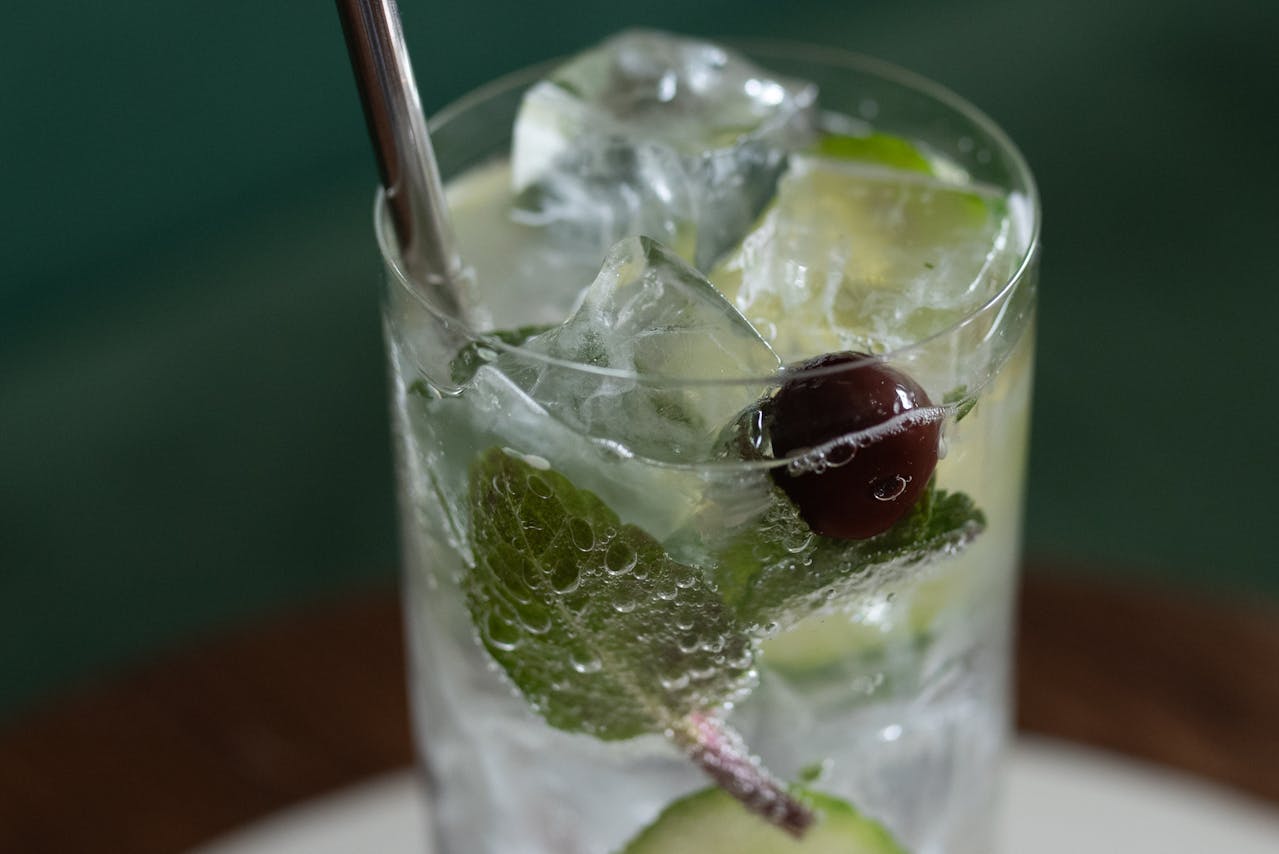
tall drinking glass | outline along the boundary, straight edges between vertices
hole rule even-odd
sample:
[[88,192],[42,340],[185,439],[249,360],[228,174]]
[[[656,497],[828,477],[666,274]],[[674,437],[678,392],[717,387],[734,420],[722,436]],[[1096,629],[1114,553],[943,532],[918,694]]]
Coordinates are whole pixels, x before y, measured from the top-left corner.
[[[443,110],[430,125],[461,249],[473,273],[469,316],[452,316],[431,305],[403,275],[384,208],[375,217],[388,278],[385,313],[398,457],[413,717],[431,804],[437,854],[608,854],[612,852],[987,852],[1009,719],[1010,618],[1016,582],[1031,381],[1039,209],[1032,178],[1019,152],[989,119],[944,88],[880,62],[817,48],[748,44],[736,48],[770,73],[816,85],[822,140],[811,163],[793,152],[775,191],[738,238],[702,269],[723,296],[705,288],[690,251],[631,236],[586,265],[546,249],[548,227],[511,213],[529,200],[512,188],[512,128],[525,96],[556,64],[508,75]],[[761,269],[836,289],[811,305],[773,294],[751,297]],[[784,255],[824,227],[837,235],[823,271]],[[823,323],[838,313],[876,318],[853,346]],[[975,278],[952,243],[985,239]],[[969,300],[935,300],[927,288],[948,288]],[[912,264],[905,284],[890,274]]]

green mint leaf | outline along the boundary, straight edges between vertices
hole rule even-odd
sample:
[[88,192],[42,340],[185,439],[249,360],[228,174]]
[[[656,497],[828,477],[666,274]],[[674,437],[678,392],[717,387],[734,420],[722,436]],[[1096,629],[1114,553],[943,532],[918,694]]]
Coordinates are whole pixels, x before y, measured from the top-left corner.
[[[524,325],[512,330],[498,330],[484,334],[480,339],[470,342],[459,351],[450,364],[451,381],[459,386],[466,384],[481,366],[490,362],[497,356],[493,342],[517,347],[521,346],[531,338],[548,330],[551,325]],[[411,386],[410,391],[415,391]]]
[[562,79],[549,78],[549,82],[553,85],[561,89],[565,92],[577,98],[585,98],[586,96],[582,89],[573,83]]
[[669,730],[692,713],[713,710],[748,686],[753,658],[752,642],[700,571],[672,560],[658,542],[635,526],[626,524],[593,493],[577,488],[561,474],[532,465],[516,455],[495,448],[481,454],[470,473],[470,507],[475,565],[463,581],[468,605],[483,644],[529,702],[553,727],[613,740]]
[[908,171],[935,174],[931,163],[913,144],[902,138],[884,133],[871,133],[865,136],[856,136],[833,133],[828,133],[821,136],[814,145],[812,153],[834,159],[864,162]]
[[[863,136],[825,133],[809,149],[810,154],[835,160],[866,164],[941,178],[934,160],[909,141],[889,134],[873,133]],[[946,228],[960,227],[965,223],[975,228],[990,220],[1008,217],[1007,198],[993,198],[984,193],[959,193],[956,198],[962,200],[962,207],[956,210],[956,219],[946,219]],[[925,266],[932,270],[936,265],[926,261]],[[963,184],[956,184],[956,189],[962,189]]]
[[801,768],[797,774],[797,779],[800,784],[808,785],[820,782],[829,773],[831,760],[827,759],[822,761],[811,763]]
[[881,583],[885,573],[901,571],[941,554],[953,553],[963,548],[985,528],[985,516],[967,495],[939,490],[932,481],[911,512],[885,532],[864,540],[850,541],[817,536],[810,531],[791,502],[778,490],[764,518],[729,542],[719,553],[714,578],[721,594],[745,625],[755,628],[788,626],[817,610]]
[[978,398],[970,395],[967,385],[961,385],[946,394],[943,399],[943,404],[954,406],[954,417],[956,424],[970,413],[976,406]]

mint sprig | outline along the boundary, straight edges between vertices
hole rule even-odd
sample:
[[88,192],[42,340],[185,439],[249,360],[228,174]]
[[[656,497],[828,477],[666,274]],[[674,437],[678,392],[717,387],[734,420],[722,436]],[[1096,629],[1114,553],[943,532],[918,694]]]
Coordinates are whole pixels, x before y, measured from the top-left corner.
[[671,559],[659,543],[637,527],[625,523],[593,493],[578,488],[562,475],[533,465],[517,455],[495,448],[482,454],[470,472],[474,567],[464,580],[467,604],[484,646],[537,711],[554,727],[616,741],[647,733],[664,733],[682,748],[694,762],[755,812],[797,835],[814,819],[746,750],[741,739],[714,711],[748,687],[753,676],[754,642],[737,624],[732,612],[698,570]]
[[799,837],[814,819],[813,813],[759,763],[720,714],[725,704],[749,691],[761,628],[789,624],[882,578],[882,573],[961,548],[984,527],[984,518],[968,497],[929,487],[912,512],[885,533],[857,543],[814,536],[780,490],[764,520],[731,541],[711,563],[710,578],[697,568],[672,559],[660,543],[638,527],[625,523],[592,492],[579,488],[538,459],[494,447],[480,455],[470,471],[470,512],[474,565],[463,581],[467,604],[482,643],[539,715],[556,728],[614,741],[651,733],[663,733],[712,779],[758,815]]

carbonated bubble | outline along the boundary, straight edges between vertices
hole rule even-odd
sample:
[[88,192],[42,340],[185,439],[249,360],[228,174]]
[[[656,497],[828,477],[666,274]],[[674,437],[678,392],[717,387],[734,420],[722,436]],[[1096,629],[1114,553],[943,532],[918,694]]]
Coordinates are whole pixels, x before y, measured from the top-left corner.
[[530,474],[527,478],[527,484],[530,491],[542,498],[548,498],[553,495],[553,491],[546,479],[536,474]]
[[630,571],[636,566],[637,558],[635,550],[624,542],[616,541],[609,545],[605,553],[604,565],[607,572],[611,575],[622,575]]
[[575,592],[580,585],[580,571],[577,565],[571,562],[558,562],[552,571],[550,580],[553,590],[559,594],[567,594]]
[[595,547],[595,536],[590,524],[580,518],[575,517],[568,522],[570,537],[575,547],[581,551],[588,552]]
[[514,651],[518,646],[521,639],[521,633],[514,623],[500,617],[495,609],[485,623],[487,640],[494,646],[504,651]]
[[690,676],[686,673],[673,677],[664,677],[659,680],[661,685],[665,690],[674,692],[682,690],[688,687],[690,680]]
[[551,618],[549,613],[537,607],[517,609],[519,627],[532,634],[538,635],[545,634],[551,627]]
[[575,651],[570,654],[570,664],[574,671],[580,674],[589,674],[596,673],[602,670],[603,665],[601,659],[592,653],[583,651]]

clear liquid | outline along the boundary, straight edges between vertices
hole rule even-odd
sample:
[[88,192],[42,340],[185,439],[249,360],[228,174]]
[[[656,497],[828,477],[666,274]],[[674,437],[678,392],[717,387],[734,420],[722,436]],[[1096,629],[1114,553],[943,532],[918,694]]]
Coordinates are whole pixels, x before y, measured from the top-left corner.
[[[415,724],[432,788],[437,854],[604,854],[617,851],[676,798],[709,785],[706,777],[659,734],[614,743],[553,729],[531,708],[479,643],[459,583],[470,561],[466,513],[468,469],[477,454],[497,445],[536,455],[575,484],[600,496],[622,518],[662,540],[699,506],[712,479],[729,495],[736,473],[653,465],[572,433],[507,391],[489,367],[461,394],[423,394],[422,373],[412,356],[415,336],[426,335],[393,297],[388,304],[388,339],[394,371]],[[1027,329],[998,377],[983,390],[972,413],[945,426],[946,454],[937,467],[938,487],[968,493],[986,513],[987,528],[964,552],[866,582],[861,593],[764,642],[758,662],[759,683],[727,716],[765,766],[782,779],[795,781],[806,769],[821,768],[815,788],[846,800],[887,827],[911,854],[965,854],[988,851],[998,766],[1007,731],[1010,612],[1017,562],[1032,345]],[[527,235],[502,215],[508,200],[500,163],[455,181],[450,198],[463,251],[474,261],[494,328],[560,320],[568,311],[577,288],[550,289],[536,302],[506,285],[531,249]]]

